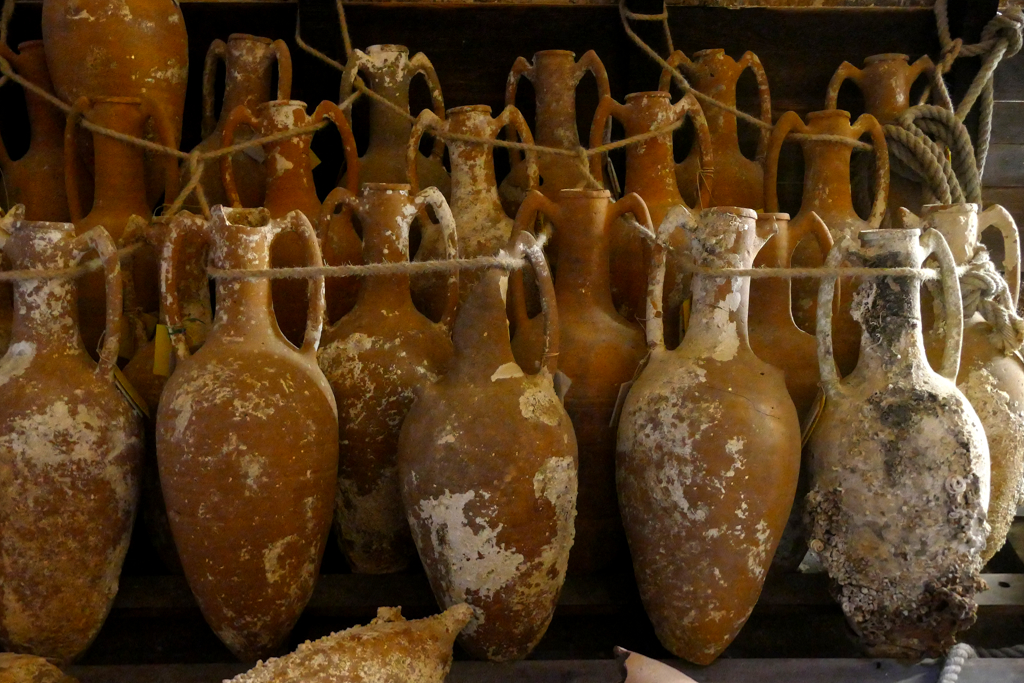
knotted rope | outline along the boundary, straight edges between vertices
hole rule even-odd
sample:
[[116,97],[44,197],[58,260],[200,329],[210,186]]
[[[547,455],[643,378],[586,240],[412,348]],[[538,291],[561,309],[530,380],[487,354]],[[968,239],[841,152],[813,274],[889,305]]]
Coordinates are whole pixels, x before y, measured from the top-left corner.
[[993,327],[989,339],[991,344],[1005,355],[1010,356],[1024,345],[1024,319],[1018,316],[1014,308],[1007,283],[991,261],[987,249],[979,247],[960,278],[964,320],[967,320],[977,312]]
[[940,673],[937,683],[958,683],[960,674],[967,661],[973,658],[1019,658],[1024,657],[1024,645],[1020,645],[1003,648],[976,648],[964,643],[958,643],[953,646],[947,654],[946,661]]

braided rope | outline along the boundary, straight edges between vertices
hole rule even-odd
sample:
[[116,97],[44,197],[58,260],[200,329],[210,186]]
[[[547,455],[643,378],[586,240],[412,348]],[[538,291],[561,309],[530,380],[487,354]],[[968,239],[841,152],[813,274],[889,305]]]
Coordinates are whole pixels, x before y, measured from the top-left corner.
[[966,661],[977,656],[973,648],[969,645],[962,643],[958,643],[952,647],[947,655],[946,661],[940,673],[937,683],[957,683],[959,676]]
[[961,273],[960,280],[964,320],[970,319],[977,311],[993,328],[989,338],[995,348],[1008,356],[1019,350],[1024,344],[1024,321],[1015,311],[1006,281],[996,269],[984,247],[978,247],[965,272]]

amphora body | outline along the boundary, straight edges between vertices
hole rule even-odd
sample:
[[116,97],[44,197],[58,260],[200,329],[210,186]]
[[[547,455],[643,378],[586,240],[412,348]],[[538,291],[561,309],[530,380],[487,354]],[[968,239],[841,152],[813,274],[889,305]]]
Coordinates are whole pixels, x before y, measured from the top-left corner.
[[[694,275],[693,305],[688,332],[676,350],[666,350],[662,335],[661,290],[664,279],[665,251],[657,245],[653,261],[646,332],[651,355],[625,401],[619,423],[616,468],[619,501],[641,597],[661,643],[673,653],[699,664],[709,664],[730,644],[750,615],[790,512],[800,467],[800,426],[781,371],[756,358],[747,341],[748,278]],[[696,264],[710,267],[749,268],[764,239],[756,233],[755,212],[744,208],[724,207],[702,211],[692,226],[691,252]],[[691,222],[688,214],[678,211],[660,230]]]
[[141,420],[118,390],[113,375],[119,342],[122,288],[117,252],[104,230],[92,230],[76,238],[72,224],[16,221],[3,251],[16,269],[69,269],[95,248],[103,260],[106,292],[106,338],[99,364],[93,362],[83,347],[77,326],[76,281],[69,279],[29,279],[15,283],[13,342],[0,362],[0,483],[0,583],[3,587],[3,608],[0,612],[0,643],[9,651],[33,654],[66,663],[81,655],[98,633],[113,603],[138,501],[143,440]]
[[454,330],[456,351],[450,372],[438,382],[423,388],[402,426],[399,455],[403,499],[418,549],[437,601],[444,606],[465,602],[473,608],[473,617],[458,641],[473,656],[500,662],[524,657],[537,645],[550,623],[563,582],[572,545],[577,489],[577,450],[572,424],[552,386],[558,350],[558,323],[554,294],[541,250],[524,234],[519,240],[535,265],[545,313],[546,363],[538,373],[527,376],[512,356],[505,313],[507,275],[491,269],[482,276],[462,308]]
[[[324,306],[322,278],[311,285],[309,318],[303,345],[297,349],[282,334],[273,315],[269,279],[219,279],[216,288],[216,317],[206,343],[192,356],[182,335],[173,335],[179,365],[165,387],[158,412],[156,441],[159,472],[170,524],[187,581],[208,623],[232,652],[245,661],[267,656],[282,643],[311,596],[330,526],[337,472],[337,414],[331,388],[315,362]],[[311,224],[296,212],[281,220],[271,220],[265,210],[240,210],[215,207],[212,221],[203,230],[211,244],[210,264],[223,269],[269,268],[271,242],[282,230],[295,230],[304,238],[311,265],[323,263]],[[164,250],[161,271],[169,326],[176,328],[183,323],[177,284],[178,245],[186,233],[197,229],[195,221],[175,221]]]
[[[858,261],[877,268],[919,267],[931,252],[941,262],[947,333],[940,372],[933,372],[926,358],[921,329],[919,285],[911,276],[895,275],[866,279],[856,294],[854,312],[863,329],[860,358],[854,371],[841,380],[831,353],[832,277],[821,280],[818,310],[819,361],[825,406],[806,444],[810,454],[810,492],[806,499],[810,543],[832,578],[832,594],[841,605],[849,623],[873,656],[912,658],[942,655],[975,620],[975,594],[980,588],[981,553],[989,533],[985,512],[989,502],[989,455],[983,427],[971,405],[954,385],[960,360],[962,308],[953,259],[939,233],[905,229],[861,232]],[[830,253],[825,266],[835,267],[848,256],[839,244]]]
[[[397,458],[399,430],[419,388],[439,378],[445,371],[453,353],[449,332],[458,302],[458,274],[453,270],[448,281],[447,305],[441,323],[433,323],[414,307],[410,293],[410,278],[407,273],[368,275],[362,279],[356,306],[326,333],[317,360],[330,383],[339,409],[339,461],[335,523],[341,548],[356,573],[385,573],[405,570],[415,552],[401,499]],[[422,207],[431,206],[447,230],[447,258],[456,258],[454,222],[441,193],[434,187],[410,197],[408,185],[368,183],[357,197],[339,187],[325,200],[325,212],[337,203],[353,207],[363,228],[363,257],[367,263],[407,263],[409,259],[409,227]]]

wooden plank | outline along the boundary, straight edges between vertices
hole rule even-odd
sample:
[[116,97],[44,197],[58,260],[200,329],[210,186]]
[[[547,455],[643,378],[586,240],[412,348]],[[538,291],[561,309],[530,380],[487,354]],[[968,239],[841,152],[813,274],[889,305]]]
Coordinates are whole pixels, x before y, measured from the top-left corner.
[[990,187],[1017,187],[1024,186],[1024,144],[1014,144],[1003,143],[990,145],[983,178],[983,186]]
[[991,144],[1024,144],[1024,99],[1020,100],[996,101],[993,108],[993,126]]

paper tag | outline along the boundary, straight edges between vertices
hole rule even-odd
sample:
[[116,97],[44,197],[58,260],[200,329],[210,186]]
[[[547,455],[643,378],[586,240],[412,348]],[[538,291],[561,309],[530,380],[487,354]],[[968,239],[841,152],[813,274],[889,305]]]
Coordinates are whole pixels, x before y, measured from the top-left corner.
[[243,153],[249,156],[258,163],[263,164],[266,158],[266,154],[262,146],[252,146],[244,148]]
[[559,369],[555,374],[553,379],[554,389],[560,401],[564,404],[565,396],[572,384],[572,380]]
[[619,391],[616,402],[609,425],[609,427],[614,428],[619,420],[620,414],[626,398],[635,380],[631,380],[620,385]]
[[159,376],[166,377],[170,377],[170,370],[172,351],[172,346],[167,326],[162,324],[157,324],[154,339],[154,351],[153,374]]
[[315,153],[311,148],[309,151],[309,155],[311,163],[311,170],[316,168],[317,166],[321,164],[321,160]]
[[129,381],[119,368],[115,365],[113,369],[113,375],[116,386],[132,407],[135,412],[141,417],[148,420],[151,417],[145,401]]
[[809,440],[824,410],[826,399],[824,393],[820,390],[808,412],[804,417],[802,428],[801,447],[805,446]]

